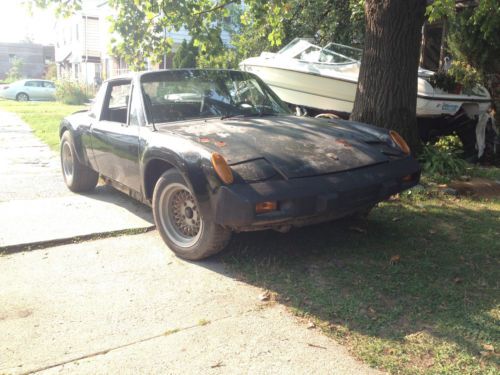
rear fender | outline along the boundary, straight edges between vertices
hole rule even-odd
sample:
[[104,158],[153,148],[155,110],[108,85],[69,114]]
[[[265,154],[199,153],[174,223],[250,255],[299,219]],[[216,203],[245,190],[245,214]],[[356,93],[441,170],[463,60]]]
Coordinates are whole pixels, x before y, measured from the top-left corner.
[[77,158],[80,163],[85,165],[90,166],[90,164],[88,156],[82,141],[82,132],[78,128],[73,126],[67,119],[63,119],[60,125],[59,134],[59,138],[61,139],[64,133],[67,131],[69,132],[73,141],[75,151]]

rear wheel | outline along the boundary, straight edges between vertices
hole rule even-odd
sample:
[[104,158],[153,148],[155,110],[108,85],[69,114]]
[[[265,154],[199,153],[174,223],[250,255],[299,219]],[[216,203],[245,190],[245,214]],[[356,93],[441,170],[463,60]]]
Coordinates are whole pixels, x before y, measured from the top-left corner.
[[203,218],[198,206],[196,199],[181,174],[176,169],[170,169],[161,176],[156,184],[153,195],[153,211],[156,226],[163,240],[177,256],[191,260],[200,260],[221,251],[227,244],[231,235],[231,231]]
[[28,94],[21,92],[16,95],[16,100],[19,101],[29,101],[30,99]]
[[61,139],[60,155],[61,157],[61,164],[64,180],[69,189],[74,192],[81,192],[93,190],[96,187],[99,175],[93,170],[80,162],[76,155],[73,139],[69,131],[65,131]]

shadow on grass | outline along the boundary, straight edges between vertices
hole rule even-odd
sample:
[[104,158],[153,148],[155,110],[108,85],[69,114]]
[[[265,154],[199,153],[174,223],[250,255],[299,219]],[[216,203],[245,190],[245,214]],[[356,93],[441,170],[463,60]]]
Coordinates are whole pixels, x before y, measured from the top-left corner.
[[[299,314],[308,315],[369,337],[382,339],[392,343],[403,344],[409,335],[423,331],[458,345],[458,349],[477,357],[484,343],[494,343],[500,336],[498,321],[491,312],[499,303],[498,283],[500,224],[499,212],[480,205],[470,208],[434,200],[424,204],[386,204],[373,212],[368,221],[342,221],[296,230],[287,234],[272,232],[248,233],[235,236],[228,249],[221,257],[235,277],[277,293],[279,301],[297,310]],[[496,361],[497,356],[486,359]]]

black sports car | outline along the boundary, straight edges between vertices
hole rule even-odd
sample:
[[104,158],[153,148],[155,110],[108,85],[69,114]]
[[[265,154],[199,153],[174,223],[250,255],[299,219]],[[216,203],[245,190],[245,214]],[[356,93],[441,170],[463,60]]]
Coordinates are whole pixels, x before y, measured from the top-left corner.
[[100,175],[115,187],[152,206],[156,225],[166,244],[179,256],[189,259],[202,259],[226,247],[232,231],[251,231],[265,229],[288,230],[292,227],[332,220],[370,209],[374,204],[416,184],[420,175],[420,168],[403,139],[395,132],[356,122],[295,117],[273,92],[256,76],[245,72],[225,70],[163,70],[113,79],[104,82],[91,109],[73,114],[63,120],[60,126],[62,170],[66,184],[74,192],[94,189]]

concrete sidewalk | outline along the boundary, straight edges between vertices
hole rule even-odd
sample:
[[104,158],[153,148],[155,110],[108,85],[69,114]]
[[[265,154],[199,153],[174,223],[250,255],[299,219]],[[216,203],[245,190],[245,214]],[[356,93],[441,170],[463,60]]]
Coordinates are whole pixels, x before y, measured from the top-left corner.
[[283,306],[272,302],[261,302],[258,297],[263,291],[228,277],[218,262],[189,263],[178,259],[167,250],[158,235],[152,233],[106,239],[16,254],[0,257],[0,360],[0,373],[19,374],[31,372],[81,374],[297,374],[369,374],[377,372],[354,360],[344,348],[315,329],[310,329],[287,312]]
[[133,229],[151,228],[153,224],[151,210],[143,205],[109,187],[101,186],[93,194],[79,195],[70,192],[65,186],[60,169],[59,156],[34,136],[30,127],[13,114],[0,110],[0,251],[13,247],[26,247],[42,242],[47,242],[81,236]]

